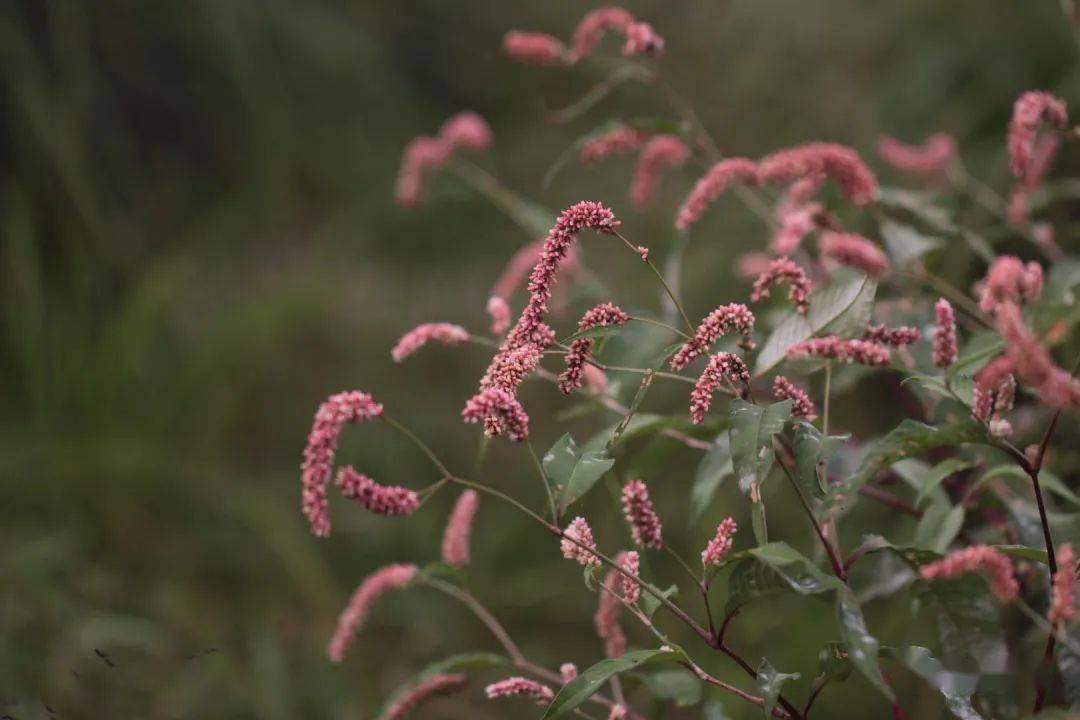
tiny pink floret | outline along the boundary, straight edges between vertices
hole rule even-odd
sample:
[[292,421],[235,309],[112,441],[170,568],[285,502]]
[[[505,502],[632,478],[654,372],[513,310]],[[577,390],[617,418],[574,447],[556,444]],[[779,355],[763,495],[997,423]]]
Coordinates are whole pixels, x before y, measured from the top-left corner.
[[633,541],[640,547],[651,549],[659,549],[663,548],[662,527],[659,517],[656,513],[646,485],[641,479],[635,479],[628,482],[623,488],[621,494],[621,499],[624,515],[631,530]]
[[400,362],[416,352],[429,342],[435,342],[446,345],[454,345],[468,341],[470,336],[467,330],[459,325],[443,322],[422,324],[411,330],[401,337],[398,342],[391,350],[391,356],[395,362]]

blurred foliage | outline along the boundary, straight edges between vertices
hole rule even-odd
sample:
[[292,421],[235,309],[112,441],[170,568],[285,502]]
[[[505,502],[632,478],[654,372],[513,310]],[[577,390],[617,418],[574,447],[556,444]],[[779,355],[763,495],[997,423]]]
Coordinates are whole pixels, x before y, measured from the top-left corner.
[[[400,147],[456,110],[475,108],[495,126],[497,169],[506,183],[554,210],[582,197],[606,199],[626,222],[627,233],[662,254],[670,241],[670,209],[693,177],[667,186],[662,210],[635,217],[625,199],[629,163],[566,168],[546,192],[539,180],[555,157],[577,137],[609,118],[656,114],[663,106],[647,89],[629,84],[570,124],[548,123],[549,110],[569,104],[607,73],[601,61],[568,73],[513,66],[497,56],[501,33],[516,27],[568,35],[583,5],[298,0],[16,0],[0,6],[0,323],[0,423],[0,710],[15,718],[355,718],[368,716],[415,669],[452,652],[496,648],[471,615],[428,592],[405,593],[377,615],[347,663],[332,667],[322,651],[338,611],[362,575],[383,563],[433,559],[450,496],[440,497],[407,523],[334,507],[335,534],[324,542],[310,537],[298,509],[298,460],[313,409],[328,393],[352,386],[370,390],[459,468],[471,462],[477,434],[456,418],[487,358],[479,348],[436,349],[394,367],[387,351],[400,331],[420,321],[445,319],[480,329],[486,289],[512,250],[530,238],[463,186],[441,178],[425,208],[402,213],[389,202]],[[868,155],[879,131],[914,140],[939,129],[956,134],[975,173],[1001,188],[1005,180],[1003,130],[1014,96],[1033,86],[1067,93],[1076,86],[1076,50],[1052,0],[922,0],[906,3],[656,0],[628,4],[669,40],[664,72],[696,104],[723,150],[751,155],[816,137],[848,142]],[[537,662],[591,664],[601,653],[591,631],[592,596],[580,587],[580,574],[516,516],[488,502],[481,507],[471,582]],[[782,597],[743,612],[732,643],[812,679],[805,650],[837,638],[812,607]],[[741,249],[761,246],[760,229],[734,204],[704,223],[689,251],[684,281],[693,316],[733,297],[729,260]],[[714,508],[689,532],[680,532],[697,454],[662,446],[647,469],[676,548],[692,555],[721,513]],[[341,451],[376,477],[417,487],[432,480],[423,458],[385,427],[349,433]],[[608,260],[599,241],[585,251],[620,302],[656,307],[630,260]],[[486,479],[540,502],[526,454],[504,443],[494,447]],[[869,605],[867,618],[882,642],[920,642],[905,611]],[[881,717],[881,707],[852,710],[845,685],[823,694],[817,712],[826,717]],[[942,716],[941,698],[904,676],[896,684],[919,718]],[[807,549],[811,538],[788,502],[769,521],[775,535]],[[840,425],[886,428],[868,404],[839,408]],[[527,398],[536,419],[568,407],[548,389],[530,388]],[[510,710],[485,703],[474,686],[466,703],[471,717],[495,717]],[[564,431],[539,421],[533,435],[541,451]],[[428,717],[460,717],[464,707],[451,700],[424,711]],[[912,524],[870,507],[862,523]],[[607,538],[623,531],[613,511],[595,529]],[[724,487],[715,507],[742,507],[735,489]],[[601,426],[594,417],[570,423],[580,438]],[[709,670],[736,683],[745,681],[718,660]],[[723,699],[729,717],[753,716]],[[606,501],[597,493],[589,500],[593,518]]]

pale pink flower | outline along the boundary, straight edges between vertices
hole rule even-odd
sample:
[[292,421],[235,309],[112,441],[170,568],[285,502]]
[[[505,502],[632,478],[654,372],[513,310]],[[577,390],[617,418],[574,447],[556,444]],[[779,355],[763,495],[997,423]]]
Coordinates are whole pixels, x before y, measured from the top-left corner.
[[468,565],[470,561],[470,539],[473,521],[479,502],[479,496],[475,490],[467,489],[458,498],[448,519],[444,532],[442,543],[442,558],[445,563],[454,566],[462,567]]
[[338,620],[335,631],[328,645],[328,655],[333,662],[341,662],[357,634],[365,622],[375,602],[383,595],[390,591],[405,586],[415,578],[419,570],[415,564],[394,564],[379,569],[367,576],[353,594]]
[[[545,241],[541,239],[523,246],[512,256],[492,288],[492,295],[508,300],[525,281],[543,252]],[[571,246],[560,265],[560,273],[568,277],[576,275],[581,270],[580,249],[576,246]],[[566,300],[566,286],[561,285],[554,288],[552,300],[555,312],[560,312]]]
[[576,561],[583,566],[597,566],[601,564],[598,556],[585,548],[595,549],[596,546],[592,531],[586,520],[580,516],[573,519],[563,533],[564,537],[560,540],[560,548],[564,558]]
[[382,486],[368,476],[357,472],[353,467],[347,466],[340,469],[336,479],[336,484],[344,497],[356,502],[373,513],[391,517],[411,515],[419,506],[419,499],[416,491],[400,486]]
[[821,233],[819,240],[819,248],[822,255],[844,265],[850,266],[876,278],[885,275],[890,269],[890,263],[884,251],[870,240],[860,235],[852,233],[843,233],[826,230]]
[[823,206],[818,203],[794,204],[784,202],[778,205],[775,229],[770,245],[770,250],[779,255],[787,255],[795,251],[800,245],[803,239],[818,227],[818,219],[823,211]]
[[486,686],[485,693],[489,699],[494,699],[515,696],[533,698],[539,706],[547,706],[554,698],[555,694],[552,689],[536,681],[521,677],[512,677]]
[[[624,571],[635,577],[640,577],[640,554],[636,551],[623,551],[616,556],[615,561]],[[641,588],[639,583],[625,576],[620,574],[620,581],[623,598],[627,603],[636,603],[640,598]]]
[[1076,616],[1076,599],[1077,559],[1073,547],[1069,542],[1058,547],[1056,557],[1058,568],[1052,579],[1052,592],[1048,616],[1050,623],[1056,627],[1070,623]]
[[455,324],[440,322],[421,324],[403,335],[391,351],[391,356],[395,362],[400,362],[417,351],[429,342],[436,342],[446,345],[455,345],[469,340],[469,332],[464,328]]
[[649,138],[649,134],[642,130],[624,124],[620,124],[610,130],[588,140],[582,147],[580,153],[580,161],[585,164],[596,163],[613,155],[629,153],[641,147]]
[[909,145],[889,136],[879,136],[877,143],[878,153],[886,162],[898,170],[928,175],[941,175],[956,156],[956,143],[953,137],[946,133],[937,133],[930,136],[923,145]]
[[607,381],[606,374],[598,368],[590,364],[586,364],[583,369],[584,380],[586,388],[591,394],[601,395],[605,394],[607,390]]
[[875,177],[856,152],[848,147],[834,143],[812,142],[804,145],[782,150],[762,158],[758,165],[757,175],[760,182],[788,184],[811,175],[824,174],[834,181],[848,200],[857,205],[864,205],[874,201],[877,197],[878,185]]
[[618,7],[609,6],[597,9],[586,14],[578,24],[574,31],[570,56],[572,62],[576,62],[593,52],[607,30],[613,30],[625,35],[629,27],[635,22],[635,18],[630,12]]
[[501,387],[491,386],[480,391],[469,400],[461,413],[463,421],[468,424],[483,422],[485,435],[492,437],[506,433],[511,440],[520,442],[528,439],[529,429],[529,419],[516,396]]
[[594,623],[598,637],[604,641],[605,656],[609,658],[617,658],[625,653],[627,642],[626,637],[618,621],[621,605],[617,592],[622,582],[622,575],[615,570],[610,570],[607,574],[604,581],[604,588],[599,593],[597,610],[594,617]]
[[893,347],[901,347],[918,342],[921,338],[921,331],[917,328],[908,326],[888,327],[882,324],[868,326],[862,339]]
[[489,299],[487,303],[486,309],[492,321],[491,326],[491,332],[497,336],[504,334],[509,329],[511,321],[511,312],[509,304],[504,298],[497,295],[492,295]]
[[1010,223],[1021,230],[1029,227],[1029,217],[1030,197],[1043,183],[1060,149],[1062,141],[1059,135],[1046,135],[1039,139],[1024,175],[1015,182],[1009,196],[1006,213]]
[[854,363],[875,366],[888,366],[890,359],[889,347],[870,341],[857,339],[843,340],[831,335],[819,338],[812,338],[790,346],[787,351],[788,358],[820,357],[826,359],[833,359],[848,363]]
[[575,664],[567,662],[560,665],[559,670],[560,677],[563,684],[567,684],[573,680],[578,676],[578,669]]
[[1028,171],[1031,161],[1040,124],[1042,123],[1061,131],[1068,125],[1068,119],[1065,102],[1047,92],[1029,91],[1019,96],[1014,105],[1012,118],[1009,127],[1008,146],[1010,158],[1010,171],[1018,178],[1024,177]]
[[755,318],[753,314],[744,304],[732,303],[719,307],[714,310],[701,321],[692,338],[688,341],[675,353],[670,362],[671,369],[677,371],[686,367],[698,357],[704,355],[719,338],[735,331],[748,340],[754,329]]
[[706,567],[710,565],[719,566],[721,562],[733,545],[734,536],[737,531],[737,523],[729,516],[718,525],[714,537],[703,551],[701,555],[702,564]]
[[646,263],[648,262],[650,253],[649,248],[639,245],[636,248],[637,254],[641,257],[642,261]]
[[328,513],[327,492],[338,442],[342,428],[345,424],[362,422],[380,418],[384,409],[371,395],[358,391],[349,391],[330,396],[317,410],[303,455],[302,470],[302,507],[314,534],[323,537],[329,535],[331,527]]
[[462,111],[448,118],[440,127],[439,136],[451,152],[462,149],[474,152],[482,152],[487,150],[491,147],[493,139],[492,130],[486,121],[477,113],[470,111]]
[[956,361],[958,350],[956,321],[953,306],[944,298],[939,298],[935,305],[936,322],[933,343],[933,362],[937,367],[946,368]]
[[1024,264],[1019,258],[1009,255],[1003,255],[995,259],[989,267],[980,287],[979,307],[985,312],[993,312],[1001,303],[1018,303],[1022,301],[1035,301],[1041,296],[1043,285],[1043,273],[1041,265],[1034,261]]
[[750,252],[739,255],[736,262],[735,271],[738,276],[748,279],[755,279],[763,273],[768,272],[774,259],[773,257],[766,253],[758,252]]
[[659,518],[656,513],[646,485],[641,479],[635,479],[628,482],[622,489],[621,500],[625,517],[630,527],[633,540],[638,546],[651,549],[661,549],[663,545],[662,534],[662,526]]
[[690,150],[677,136],[664,134],[653,137],[644,146],[639,156],[631,186],[630,197],[636,207],[641,208],[649,203],[664,174],[683,165],[690,156]]
[[542,352],[543,348],[539,345],[529,342],[501,353],[494,358],[480,384],[481,388],[494,387],[499,387],[515,395],[517,389],[526,377],[534,371],[542,359]]
[[967,572],[980,572],[985,576],[994,594],[1003,602],[1008,602],[1016,598],[1019,592],[1019,586],[1015,578],[1011,562],[1007,557],[994,548],[986,545],[975,545],[952,552],[940,560],[920,567],[920,575],[924,580],[945,579],[954,578]]
[[626,720],[629,715],[628,711],[625,705],[619,703],[612,705],[607,720]]
[[749,383],[750,375],[748,368],[739,356],[729,352],[719,352],[711,357],[708,364],[700,376],[690,397],[690,409],[691,419],[694,424],[701,424],[711,405],[712,396],[719,387],[722,381]]
[[468,679],[465,674],[458,673],[454,674],[437,674],[424,678],[398,698],[378,720],[397,720],[407,715],[427,700],[433,697],[448,695],[460,691],[467,683]]
[[502,43],[502,50],[504,54],[514,61],[531,64],[544,65],[562,62],[565,58],[566,49],[561,41],[551,35],[535,32],[509,31],[504,37]]
[[812,289],[812,285],[803,268],[785,256],[772,261],[767,271],[758,276],[753,285],[751,297],[751,302],[757,302],[770,296],[771,285],[786,281],[789,285],[789,299],[799,313],[806,314],[809,309],[808,297]]
[[625,31],[626,41],[621,53],[626,56],[641,55],[647,55],[653,57],[661,57],[664,53],[664,40],[648,22],[634,22],[627,26]]
[[450,155],[451,149],[439,138],[420,136],[410,141],[403,152],[394,194],[396,204],[404,206],[412,206],[420,203],[424,198],[428,176],[443,165]]
[[723,195],[730,184],[739,183],[752,186],[758,183],[758,168],[755,162],[745,158],[735,157],[721,160],[715,164],[698,180],[678,211],[675,226],[680,232],[685,232],[698,222],[710,205]]
[[778,400],[785,400],[790,399],[792,403],[792,416],[801,417],[811,421],[817,418],[816,408],[813,402],[805,391],[794,384],[787,377],[778,375],[773,380],[773,395]]
[[[593,338],[585,337],[573,340],[565,359],[566,368],[557,380],[558,389],[564,394],[570,394],[582,386],[584,370],[595,342]],[[597,327],[622,326],[629,320],[627,314],[612,303],[608,302],[596,306],[585,313],[578,324],[578,331],[582,332]]]
[[1049,352],[1038,341],[1024,322],[1019,307],[1011,302],[1004,302],[996,308],[996,326],[1005,343],[1005,355],[1011,360],[1020,379],[1035,392],[1044,403],[1061,408],[1080,405],[1080,384],[1067,372],[1055,363]]

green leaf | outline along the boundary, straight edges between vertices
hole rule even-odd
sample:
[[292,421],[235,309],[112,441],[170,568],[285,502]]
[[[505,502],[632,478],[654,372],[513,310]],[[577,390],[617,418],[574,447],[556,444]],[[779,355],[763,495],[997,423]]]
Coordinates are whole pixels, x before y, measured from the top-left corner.
[[844,336],[861,335],[869,323],[877,286],[876,280],[863,275],[840,277],[828,286],[810,295],[810,310],[805,316],[791,310],[774,329],[764,343],[757,357],[754,370],[755,378],[766,374],[785,358],[788,347],[813,336],[829,334]]
[[1066,698],[1072,707],[1076,707],[1080,702],[1080,657],[1071,648],[1080,645],[1080,631],[1074,626],[1068,630],[1069,643],[1062,643],[1057,655],[1057,666],[1062,678]]
[[793,445],[796,463],[796,477],[805,494],[815,497],[824,497],[826,490],[823,471],[825,460],[836,451],[841,444],[849,439],[850,435],[825,437],[817,428],[805,420],[795,420],[795,427]]
[[831,681],[842,682],[849,678],[853,669],[851,658],[844,643],[834,641],[825,643],[819,652],[819,676]]
[[961,376],[971,377],[1004,350],[1004,342],[998,334],[991,331],[985,331],[976,334],[966,343],[960,352],[956,361],[948,368],[947,372],[950,378]]
[[958,534],[963,524],[965,516],[965,510],[962,505],[952,506],[949,502],[932,503],[926,508],[916,527],[912,544],[918,548],[930,550],[940,553],[945,551]]
[[902,664],[941,692],[951,713],[962,720],[984,720],[973,706],[970,698],[976,692],[979,681],[978,675],[952,672],[946,670],[940,661],[935,658],[927,648],[916,646],[906,646],[894,648],[886,647],[881,649],[881,656]]
[[1009,556],[1040,563],[1044,565],[1048,565],[1048,555],[1045,549],[1038,549],[1021,545],[994,545],[993,547],[1000,552]]
[[711,504],[725,479],[733,475],[734,471],[730,447],[730,439],[726,432],[716,438],[714,446],[701,460],[696,470],[690,498],[690,523],[696,524]]
[[800,673],[783,673],[776,670],[767,659],[763,658],[757,672],[759,686],[764,703],[764,718],[771,718],[783,684],[789,680],[796,680],[800,678]]
[[973,404],[974,381],[968,376],[960,375],[951,375],[948,384],[943,376],[929,375],[915,373],[904,378],[901,387],[913,382],[928,391],[940,396],[959,402],[969,407]]
[[958,458],[948,458],[938,463],[922,478],[915,501],[916,506],[933,495],[943,481],[956,473],[974,466],[974,462]]
[[614,459],[604,450],[580,452],[570,434],[564,434],[543,457],[542,464],[545,473],[553,486],[562,485],[562,490],[559,496],[560,508],[566,508],[589,491],[602,476],[606,472],[614,465]]
[[902,459],[914,456],[938,447],[983,441],[987,440],[985,428],[979,423],[973,420],[967,420],[935,427],[909,419],[905,420],[874,445],[855,477],[855,485],[861,484],[872,478],[875,474]]
[[435,675],[451,673],[467,669],[509,665],[509,659],[501,655],[488,652],[467,652],[453,655],[438,661],[429,664],[407,682],[398,687],[385,701],[376,716],[381,718],[385,716],[389,709],[402,697],[422,681]]
[[791,591],[805,595],[825,593],[843,588],[843,584],[836,578],[826,574],[815,566],[809,559],[783,542],[773,542],[749,550],[732,571],[728,581],[729,593],[726,612],[731,613],[747,602],[762,596]]
[[553,720],[570,714],[599,690],[612,676],[645,666],[668,662],[677,663],[685,661],[686,657],[681,651],[653,649],[629,651],[620,657],[600,661],[584,671],[560,690],[543,716],[543,720]]
[[945,243],[939,238],[926,235],[909,225],[887,220],[883,220],[880,224],[880,231],[886,247],[896,266],[904,267],[921,260],[925,254],[943,247]]
[[856,669],[887,698],[894,701],[895,695],[882,676],[878,662],[878,641],[868,632],[861,609],[854,595],[845,587],[837,592],[836,609],[842,637],[849,655]]
[[[1062,499],[1074,505],[1080,506],[1080,496],[1066,486],[1062,480],[1055,474],[1044,469],[1039,472],[1040,486]],[[992,467],[979,479],[980,484],[1002,477],[1020,480],[1026,487],[1030,488],[1030,479],[1027,473],[1014,464],[1008,463]]]
[[920,600],[934,613],[944,661],[950,667],[965,671],[984,673],[1000,673],[1005,671],[1008,657],[1003,628],[999,618],[1000,612],[999,605],[982,577],[968,574],[954,579],[920,583]]
[[[641,609],[650,620],[661,605],[661,601],[650,593],[646,592],[642,592],[640,599]],[[660,593],[664,598],[669,599],[678,595],[678,586],[674,584]]]
[[588,328],[574,333],[561,340],[561,344],[567,345],[575,340],[585,338],[598,339],[613,336],[617,334],[622,330],[622,326],[616,325],[601,325]]
[[733,400],[731,406],[729,437],[733,468],[743,493],[749,493],[765,479],[772,467],[775,457],[772,441],[772,436],[782,431],[784,424],[790,416],[792,402],[787,400],[766,406],[754,405],[741,400]]
[[701,682],[691,671],[681,668],[674,668],[657,671],[644,676],[645,684],[656,699],[674,701],[676,707],[690,707],[701,701],[703,695]]

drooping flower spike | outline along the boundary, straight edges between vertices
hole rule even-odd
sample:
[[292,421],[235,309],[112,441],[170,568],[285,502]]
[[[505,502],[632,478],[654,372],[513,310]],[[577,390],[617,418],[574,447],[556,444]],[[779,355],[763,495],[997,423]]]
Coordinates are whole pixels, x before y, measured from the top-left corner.
[[559,543],[564,558],[576,561],[583,566],[597,566],[601,564],[598,556],[588,550],[596,548],[595,540],[591,529],[586,520],[580,516],[573,519],[564,532],[564,536]]
[[391,356],[395,362],[400,362],[411,355],[430,342],[436,342],[446,345],[454,345],[468,341],[470,336],[467,330],[459,325],[443,322],[422,324],[411,330],[401,337],[398,342],[391,350]]
[[1062,408],[1080,405],[1080,383],[1069,373],[1055,363],[1048,350],[1041,344],[1024,322],[1020,309],[1014,302],[1004,302],[996,308],[996,327],[1005,342],[1005,355],[1011,362],[1019,378],[1039,396],[1040,400],[1050,406]]
[[1060,627],[1070,623],[1077,615],[1076,604],[1077,558],[1071,543],[1065,543],[1057,549],[1056,558],[1058,566],[1057,572],[1053,574],[1051,598],[1048,615],[1049,622],[1056,627]]
[[698,357],[706,354],[714,343],[721,337],[732,332],[741,334],[747,343],[754,330],[755,316],[744,304],[732,303],[715,309],[701,321],[692,338],[683,345],[673,356],[670,362],[671,369],[677,371],[684,369]]
[[784,202],[777,208],[775,230],[769,247],[772,252],[782,256],[791,254],[796,251],[805,237],[819,227],[819,219],[824,210],[823,206],[818,203],[795,204]]
[[536,681],[521,677],[511,677],[504,680],[486,686],[485,693],[489,699],[494,699],[508,697],[524,697],[534,699],[539,706],[546,706],[553,700],[555,693],[548,687]]
[[748,383],[750,379],[750,373],[744,362],[739,356],[729,352],[719,352],[711,357],[709,362],[699,378],[690,397],[690,409],[691,419],[694,424],[702,423],[706,414],[710,408],[713,395],[724,380],[733,383]]
[[631,530],[633,541],[640,547],[651,549],[659,549],[663,548],[662,527],[659,517],[656,513],[646,485],[642,480],[636,479],[628,482],[623,488],[621,494],[621,499],[624,515]]
[[[1045,135],[1038,140],[1024,175],[1015,182],[1009,196],[1006,212],[1007,218],[1014,227],[1021,229],[1028,229],[1030,225],[1029,213],[1031,196],[1037,191],[1044,182],[1060,150],[1062,143],[1061,137],[1057,135]],[[1037,243],[1045,244],[1045,240],[1035,239]],[[1052,232],[1052,226],[1043,224],[1044,227],[1050,227]],[[1031,230],[1034,235],[1035,228]]]
[[302,508],[314,534],[321,537],[329,535],[331,527],[328,511],[327,492],[340,433],[345,424],[364,422],[382,417],[383,408],[371,395],[358,391],[348,391],[331,396],[318,407],[303,455],[302,472]]
[[711,204],[720,198],[731,184],[737,183],[754,186],[758,183],[758,171],[756,162],[745,158],[734,157],[722,160],[713,165],[697,182],[678,211],[675,223],[676,229],[682,232],[686,232],[699,221]]
[[985,276],[980,285],[979,308],[985,312],[994,312],[1001,303],[1033,302],[1041,296],[1043,287],[1043,271],[1040,264],[1033,261],[1025,264],[1019,258],[1009,255],[1003,255],[996,258],[989,267]]
[[816,407],[807,392],[797,386],[784,376],[779,375],[774,378],[773,385],[774,398],[781,401],[790,399],[792,403],[792,416],[801,417],[811,421],[817,418]]
[[519,442],[527,440],[529,432],[529,419],[517,398],[506,390],[500,387],[492,386],[480,391],[469,400],[462,412],[462,420],[468,424],[483,422],[485,435],[492,437],[505,434],[512,440]]
[[449,517],[444,532],[442,544],[442,558],[444,562],[452,566],[461,567],[468,565],[470,561],[470,539],[474,517],[479,503],[479,496],[475,490],[467,489],[458,498]]
[[909,145],[889,136],[880,136],[877,142],[878,154],[889,164],[898,170],[932,176],[942,175],[955,158],[957,153],[955,138],[946,133],[937,133],[930,136],[923,145]]
[[[572,341],[568,352],[565,358],[566,368],[557,380],[557,388],[564,394],[569,395],[582,386],[584,375],[584,370],[595,342],[592,337],[582,337]],[[627,314],[610,302],[598,305],[586,312],[578,323],[578,331],[582,332],[597,327],[623,326],[628,320]]]
[[719,566],[733,545],[734,536],[737,531],[737,523],[730,516],[719,524],[714,537],[700,555],[704,567]]
[[618,7],[610,6],[600,8],[587,13],[579,22],[573,33],[570,56],[571,62],[577,62],[593,52],[606,32],[612,30],[625,35],[629,27],[637,21],[630,12]]
[[328,645],[328,657],[335,662],[341,662],[370,613],[371,609],[378,599],[388,592],[405,586],[413,580],[419,571],[418,566],[411,564],[396,564],[381,568],[367,576],[351,597],[347,605],[339,617],[335,631]]
[[659,135],[650,139],[644,146],[639,157],[631,185],[630,196],[634,205],[640,209],[650,202],[664,174],[683,165],[690,156],[690,149],[675,135]]
[[411,515],[419,506],[419,498],[416,492],[405,487],[380,485],[366,475],[359,473],[350,465],[340,469],[336,479],[336,484],[343,496],[359,504],[373,513],[390,517]]
[[985,576],[994,594],[1003,602],[1009,602],[1017,597],[1020,585],[1016,581],[1011,563],[1007,557],[994,548],[986,545],[974,545],[967,548],[952,552],[940,560],[921,567],[920,574],[924,580],[947,579],[956,577],[969,572],[979,572]]
[[921,331],[917,328],[908,326],[890,327],[880,324],[869,326],[862,339],[893,347],[903,347],[918,342],[921,338]]
[[808,297],[812,289],[812,284],[802,267],[787,257],[781,257],[773,261],[767,271],[758,276],[753,285],[751,297],[751,302],[758,302],[770,296],[770,290],[773,285],[783,282],[789,283],[789,298],[797,311],[803,314],[807,313],[809,309]]
[[889,365],[890,355],[888,347],[871,341],[857,339],[843,340],[834,336],[827,336],[819,338],[812,338],[790,346],[787,351],[788,358],[818,357],[837,361],[883,367]]
[[509,329],[511,321],[511,312],[509,304],[504,298],[497,295],[492,295],[487,302],[486,310],[491,318],[491,331],[493,335],[498,336],[502,335]]
[[1022,94],[1015,102],[1009,127],[1008,146],[1010,158],[1010,170],[1016,178],[1023,178],[1029,170],[1034,152],[1039,127],[1042,123],[1056,130],[1063,130],[1068,125],[1068,115],[1064,101],[1047,92],[1039,91],[1030,91]]
[[625,653],[627,642],[625,634],[618,622],[619,615],[621,608],[621,603],[618,593],[624,579],[623,575],[612,568],[605,577],[604,587],[598,594],[598,603],[594,621],[597,635],[604,643],[605,657],[610,658],[616,658],[621,656]]
[[421,136],[412,140],[404,149],[394,192],[395,203],[402,206],[414,206],[424,200],[428,176],[443,165],[449,156],[449,149],[440,138]]
[[532,32],[509,31],[504,37],[502,43],[502,52],[511,59],[515,61],[528,64],[547,65],[564,62],[566,58],[566,48],[560,40],[548,34]]
[[477,113],[470,111],[462,111],[448,118],[439,129],[439,138],[444,142],[451,153],[459,149],[463,149],[472,152],[483,152],[489,150],[493,141],[493,133],[487,122]]
[[933,360],[936,367],[946,368],[956,361],[958,350],[956,322],[954,309],[946,298],[939,298],[935,304],[935,314],[936,318],[935,331],[933,342]]
[[582,147],[580,153],[580,161],[584,164],[592,164],[603,160],[613,155],[630,153],[639,148],[649,140],[649,132],[624,124],[619,124],[610,130],[589,139]]
[[844,265],[852,267],[865,273],[871,277],[878,278],[888,273],[891,267],[888,257],[881,248],[868,239],[858,234],[837,232],[826,230],[821,233],[819,240],[819,248],[822,255]]
[[879,186],[874,175],[853,149],[835,143],[813,142],[804,145],[779,151],[761,159],[757,167],[757,179],[763,183],[790,184],[798,180],[815,175],[826,175],[836,183],[846,198],[855,205],[865,205],[876,200]]
[[451,674],[435,674],[421,680],[398,698],[378,720],[398,720],[406,716],[430,698],[448,695],[461,691],[467,683],[468,678],[465,674],[459,673]]
[[[636,551],[623,551],[616,556],[615,561],[624,571],[635,577],[640,577],[640,554]],[[620,575],[621,588],[624,601],[631,604],[638,602],[641,594],[640,584],[624,575]]]

